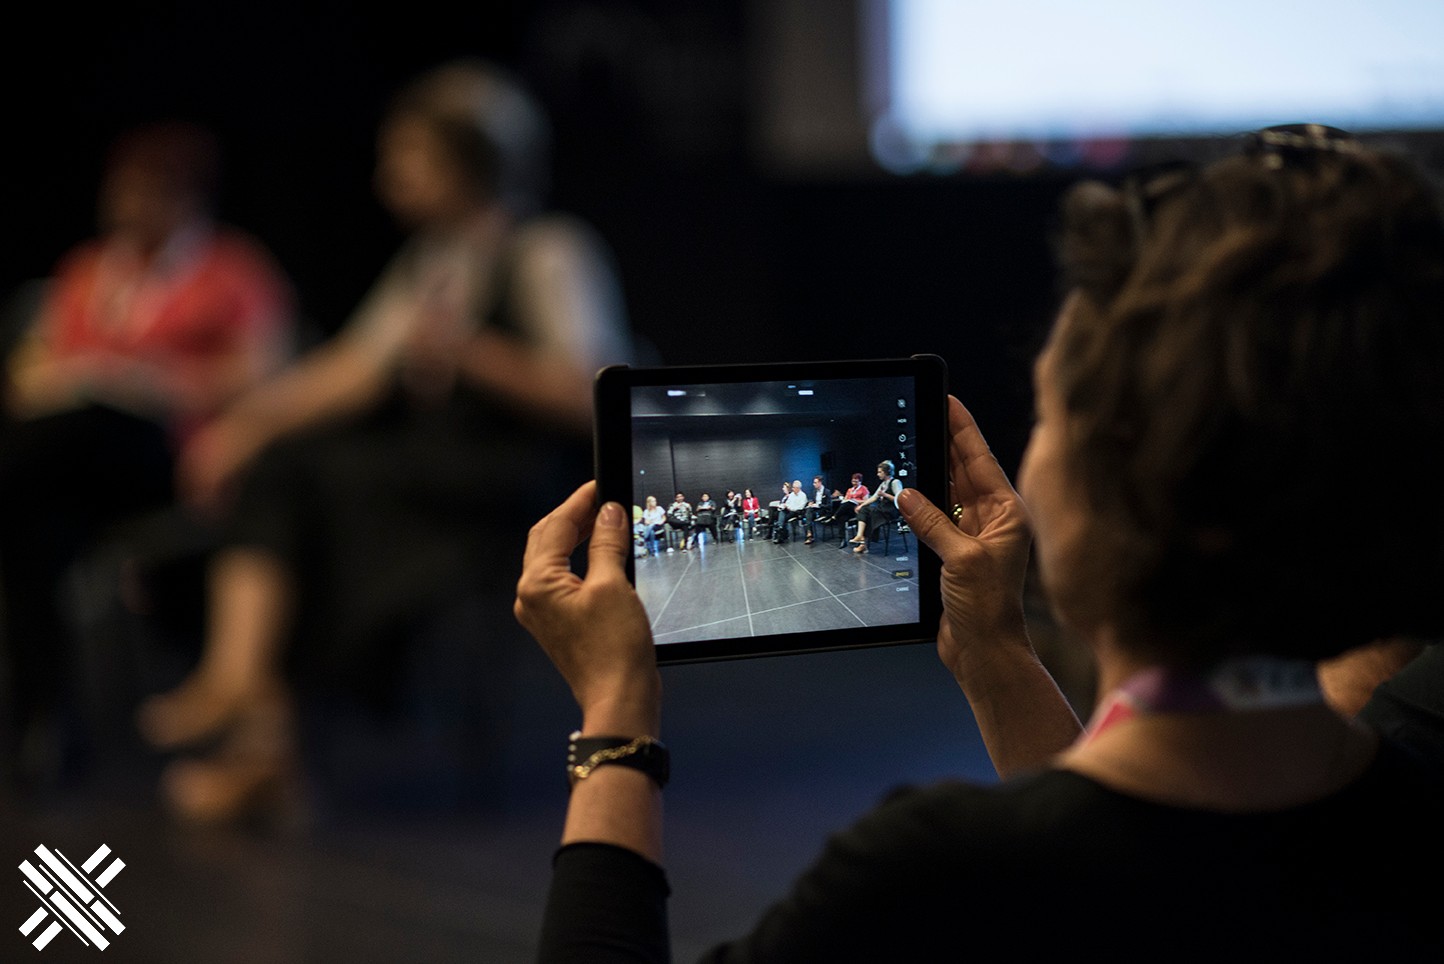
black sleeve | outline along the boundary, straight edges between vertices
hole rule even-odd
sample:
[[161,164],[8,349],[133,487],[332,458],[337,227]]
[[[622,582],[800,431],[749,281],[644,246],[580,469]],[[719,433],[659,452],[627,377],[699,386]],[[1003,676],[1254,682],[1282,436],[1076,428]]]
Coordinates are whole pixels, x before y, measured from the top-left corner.
[[[1007,813],[1001,806],[980,806],[985,800],[978,789],[956,784],[922,788],[901,787],[849,828],[832,836],[820,856],[797,880],[788,895],[770,908],[749,935],[709,950],[701,964],[747,964],[909,960],[955,944],[958,907],[978,907],[982,892],[974,887],[1000,865],[995,848],[1015,845],[1014,835],[998,831],[1008,822],[989,818],[989,812]],[[542,930],[539,964],[558,962],[665,962],[671,960],[665,904],[669,891],[662,869],[629,850],[604,844],[572,844],[558,850]],[[958,848],[961,814],[979,833],[986,845]]]
[[1393,677],[1380,685],[1359,715],[1360,719],[1387,737],[1394,739],[1429,757],[1436,765],[1444,764],[1444,678],[1444,643],[1432,643]]
[[627,848],[601,843],[576,843],[561,847],[554,856],[553,873],[544,914],[537,958],[538,964],[573,962],[580,964],[606,964],[610,962],[671,962],[666,903],[670,890],[663,869]]
[[[965,799],[949,788],[941,793],[902,787],[848,829],[832,836],[821,855],[796,881],[789,894],[766,912],[750,935],[710,950],[702,959],[703,964],[743,964],[911,960],[944,944],[935,930],[953,925],[962,891],[939,855],[950,851],[950,816]],[[944,897],[953,910],[945,910],[939,899]]]

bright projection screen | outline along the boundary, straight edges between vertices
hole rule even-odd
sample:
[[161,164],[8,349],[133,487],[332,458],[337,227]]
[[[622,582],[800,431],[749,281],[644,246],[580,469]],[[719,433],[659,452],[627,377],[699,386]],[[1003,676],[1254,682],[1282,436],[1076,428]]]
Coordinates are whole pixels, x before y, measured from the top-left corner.
[[864,12],[867,98],[872,108],[870,141],[878,162],[889,168],[963,161],[982,144],[1025,141],[1054,162],[1102,160],[1133,141],[1223,136],[1273,124],[1314,121],[1362,133],[1444,129],[1444,4],[1435,0],[1217,0],[1186,5],[1143,0],[1025,0],[1017,3],[891,0]]
[[756,107],[762,159],[784,173],[939,172],[1114,166],[1200,148],[1225,136],[1274,124],[1313,121],[1343,128],[1369,138],[1437,145],[1444,133],[1444,3],[1439,0],[1202,0],[1188,4],[1141,0],[986,0],[767,0],[754,6],[762,40]]

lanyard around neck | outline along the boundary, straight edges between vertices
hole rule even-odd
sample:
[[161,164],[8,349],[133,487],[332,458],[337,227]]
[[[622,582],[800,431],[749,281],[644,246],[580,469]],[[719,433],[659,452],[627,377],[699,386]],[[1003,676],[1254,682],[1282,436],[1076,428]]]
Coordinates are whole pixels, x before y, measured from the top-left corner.
[[1086,743],[1119,721],[1138,716],[1171,713],[1233,712],[1302,706],[1321,703],[1323,699],[1314,663],[1306,660],[1287,660],[1270,657],[1250,656],[1225,661],[1208,673],[1202,674],[1166,667],[1149,667],[1131,676],[1105,696],[1094,711],[1082,739]]

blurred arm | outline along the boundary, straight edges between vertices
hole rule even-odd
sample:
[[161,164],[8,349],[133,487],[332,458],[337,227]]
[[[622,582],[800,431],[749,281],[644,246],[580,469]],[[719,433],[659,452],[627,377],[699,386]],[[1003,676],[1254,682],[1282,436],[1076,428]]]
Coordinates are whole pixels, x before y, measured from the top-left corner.
[[1422,652],[1425,645],[1414,640],[1385,640],[1348,651],[1333,659],[1321,661],[1318,666],[1319,681],[1327,702],[1338,712],[1347,717],[1354,717],[1371,698],[1379,685],[1393,676]]
[[592,412],[591,383],[596,371],[605,365],[630,361],[631,351],[618,280],[599,240],[585,226],[566,218],[552,217],[520,228],[514,249],[513,305],[525,329],[526,340],[491,331],[477,334],[466,351],[461,368],[465,377],[516,406],[582,433],[590,432]]

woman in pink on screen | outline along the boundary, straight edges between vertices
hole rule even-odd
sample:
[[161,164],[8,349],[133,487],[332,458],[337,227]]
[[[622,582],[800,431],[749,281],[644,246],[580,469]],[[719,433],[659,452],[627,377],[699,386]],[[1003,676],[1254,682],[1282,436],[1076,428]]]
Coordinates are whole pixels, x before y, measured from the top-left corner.
[[854,473],[851,478],[851,484],[842,497],[830,519],[824,521],[839,523],[845,528],[854,516],[858,505],[870,497],[870,491],[864,483],[861,473]]

